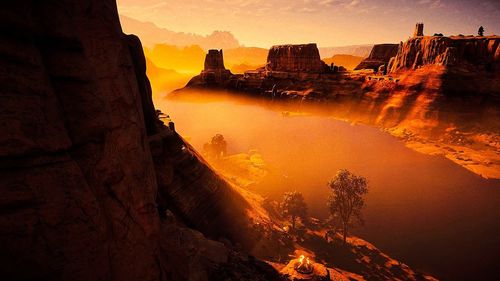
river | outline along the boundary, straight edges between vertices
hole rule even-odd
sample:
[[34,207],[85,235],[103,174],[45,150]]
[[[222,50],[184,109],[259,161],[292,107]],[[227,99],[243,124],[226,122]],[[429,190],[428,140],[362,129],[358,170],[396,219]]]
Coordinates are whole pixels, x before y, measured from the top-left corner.
[[262,183],[255,187],[255,191],[265,196],[278,200],[285,191],[296,190],[302,192],[308,204],[310,215],[324,219],[327,215],[326,202],[329,192],[326,184],[338,169],[345,168],[356,174],[366,177],[369,183],[369,190],[364,211],[365,224],[353,230],[354,234],[362,237],[393,257],[444,280],[494,280],[500,276],[500,180],[487,180],[442,157],[422,154],[407,148],[403,142],[377,128],[336,119],[335,114],[328,106],[308,106],[299,104],[246,99],[235,95],[210,96],[204,92],[184,100],[159,99],[155,101],[155,106],[171,116],[179,133],[188,139],[195,148],[201,150],[204,143],[217,133],[223,134],[228,143],[228,153],[246,152],[255,148],[260,153],[272,172]]

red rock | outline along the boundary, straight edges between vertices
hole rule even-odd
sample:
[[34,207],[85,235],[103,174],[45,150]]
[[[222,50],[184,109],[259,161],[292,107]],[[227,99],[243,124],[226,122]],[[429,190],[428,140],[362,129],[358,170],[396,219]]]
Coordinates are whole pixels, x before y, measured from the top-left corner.
[[[145,62],[141,44],[137,37],[124,35],[121,30],[115,0],[71,1],[67,0],[38,2],[21,0],[4,3],[0,12],[1,32],[0,57],[2,67],[0,73],[0,194],[0,279],[5,280],[138,280],[194,280],[203,274],[209,275],[215,265],[225,262],[227,252],[222,244],[210,241],[202,235],[215,238],[224,237],[246,248],[250,243],[241,234],[248,227],[249,219],[246,215],[247,202],[222,179],[177,135],[160,124],[153,107],[149,82],[145,74]],[[166,208],[173,211],[181,222],[197,229],[196,235],[186,234],[182,244],[165,229],[165,222],[161,219]],[[186,254],[186,250],[197,248],[199,255],[195,258]]]
[[446,66],[457,65],[461,67],[477,71],[480,70],[486,70],[499,69],[500,65],[499,48],[500,36],[480,37],[453,37],[427,36],[412,38],[405,42],[401,43],[397,54],[390,64],[389,68],[390,72],[394,72],[407,69],[413,69],[427,65],[442,65]]
[[424,24],[422,23],[417,23],[415,27],[415,29],[413,37],[417,37],[424,36],[423,29],[424,31]]
[[373,47],[368,58],[364,59],[354,70],[368,69],[372,69],[377,71],[380,66],[388,64],[390,59],[397,54],[398,50],[398,44],[378,44],[373,46]]
[[215,87],[223,85],[232,77],[232,73],[224,67],[223,50],[209,50],[206,56],[204,66],[204,70],[200,73],[200,78],[203,84],[209,87]]
[[316,44],[304,44],[302,45],[283,45],[273,46],[269,51],[267,61],[266,70],[270,71],[293,72],[316,73],[323,73],[327,67],[325,63],[320,58],[319,51]]

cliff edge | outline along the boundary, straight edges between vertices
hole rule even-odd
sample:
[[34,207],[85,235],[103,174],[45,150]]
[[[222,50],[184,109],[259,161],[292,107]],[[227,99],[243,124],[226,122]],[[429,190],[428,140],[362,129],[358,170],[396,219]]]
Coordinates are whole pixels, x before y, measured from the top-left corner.
[[[217,270],[217,264],[234,264],[258,280],[274,280],[275,274],[257,261],[243,261],[233,253],[230,243],[245,251],[253,245],[248,239],[252,222],[247,213],[248,202],[206,164],[187,143],[158,119],[151,98],[151,87],[145,73],[146,65],[142,47],[137,37],[122,33],[114,0],[96,0],[80,2],[68,1],[17,1],[5,3],[0,12],[0,59],[1,63],[0,120],[0,214],[0,276],[5,280],[206,280]],[[207,238],[229,241],[225,244]]]

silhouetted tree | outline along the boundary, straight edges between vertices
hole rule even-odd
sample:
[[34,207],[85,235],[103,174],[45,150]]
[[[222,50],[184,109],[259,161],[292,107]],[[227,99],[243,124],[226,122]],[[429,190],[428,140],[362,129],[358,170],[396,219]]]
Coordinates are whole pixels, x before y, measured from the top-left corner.
[[484,36],[484,30],[483,26],[480,26],[478,30],[478,35],[480,36]]
[[302,193],[295,191],[291,192],[286,192],[283,197],[283,200],[280,207],[284,216],[290,217],[292,225],[292,229],[295,229],[296,221],[297,218],[301,218],[304,222],[307,216],[307,206],[304,200]]
[[367,181],[364,177],[354,175],[346,169],[343,169],[338,171],[335,176],[327,185],[333,190],[328,202],[330,212],[333,218],[337,218],[341,221],[342,227],[342,231],[344,243],[346,242],[346,238],[348,234],[349,228],[357,223],[363,223],[361,211],[364,204],[363,196],[368,192]]
[[203,147],[204,150],[206,154],[210,157],[219,158],[225,156],[227,152],[227,143],[224,138],[222,134],[217,134],[211,139],[210,143],[205,143]]

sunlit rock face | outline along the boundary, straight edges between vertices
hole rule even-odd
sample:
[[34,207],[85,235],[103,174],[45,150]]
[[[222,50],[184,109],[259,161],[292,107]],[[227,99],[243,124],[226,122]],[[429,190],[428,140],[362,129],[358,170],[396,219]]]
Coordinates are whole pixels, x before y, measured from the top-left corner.
[[320,58],[319,51],[316,44],[303,44],[301,45],[282,45],[274,46],[270,49],[268,54],[266,70],[271,71],[293,72],[316,73],[323,73],[326,69],[326,65]]
[[415,69],[422,66],[429,65],[459,66],[466,69],[478,71],[494,71],[499,69],[500,61],[500,36],[478,37],[464,37],[456,36],[452,37],[430,36],[412,38],[405,42],[400,44],[397,54],[391,61],[389,65],[390,72],[394,72],[407,69]]
[[372,49],[369,56],[360,63],[354,70],[366,69],[370,69],[377,70],[381,66],[389,63],[390,59],[397,54],[398,48],[398,44],[376,44]]

